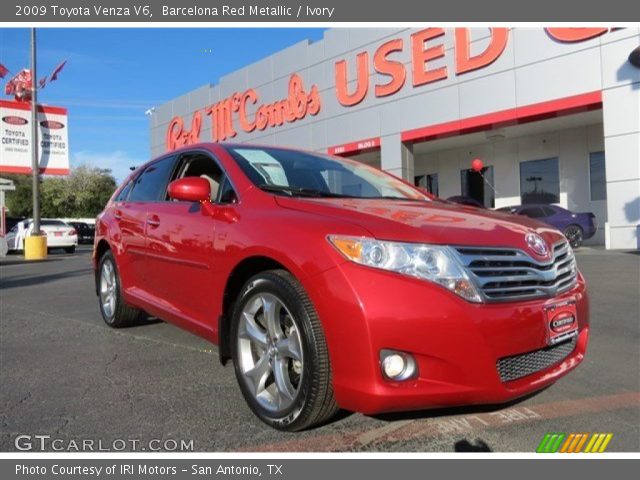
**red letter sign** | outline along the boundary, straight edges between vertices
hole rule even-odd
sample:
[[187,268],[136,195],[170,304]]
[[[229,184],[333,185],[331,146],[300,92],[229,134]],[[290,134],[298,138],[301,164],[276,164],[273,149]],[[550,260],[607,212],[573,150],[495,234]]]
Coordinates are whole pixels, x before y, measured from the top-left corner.
[[470,34],[468,28],[455,28],[455,39],[456,73],[460,74],[475,70],[486,66],[492,63],[501,55],[505,48],[508,40],[508,28],[491,28],[491,39],[488,47],[480,54],[472,57],[470,51]]

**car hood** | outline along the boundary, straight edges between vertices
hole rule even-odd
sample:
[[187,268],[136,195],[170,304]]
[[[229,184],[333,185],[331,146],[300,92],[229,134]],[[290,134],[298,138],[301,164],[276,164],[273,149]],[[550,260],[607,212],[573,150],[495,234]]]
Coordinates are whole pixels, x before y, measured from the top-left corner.
[[537,232],[551,245],[564,238],[561,233],[554,228],[526,217],[456,204],[378,199],[329,199],[276,197],[277,203],[284,208],[348,221],[361,227],[370,232],[375,238],[387,240],[455,245],[490,246],[520,248],[529,251],[525,238],[526,233]]

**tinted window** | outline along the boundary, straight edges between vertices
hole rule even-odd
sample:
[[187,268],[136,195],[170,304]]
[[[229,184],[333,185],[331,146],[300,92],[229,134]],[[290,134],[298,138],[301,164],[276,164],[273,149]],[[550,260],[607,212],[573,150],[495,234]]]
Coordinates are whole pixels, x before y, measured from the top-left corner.
[[558,157],[546,159],[522,162],[520,165],[520,180],[521,204],[543,203],[547,204],[559,202],[559,176]]
[[57,220],[48,220],[42,219],[40,223],[41,226],[57,226],[62,227],[67,226],[67,224],[61,221]]
[[545,216],[543,211],[542,208],[536,207],[530,207],[532,208],[527,208],[520,211],[518,214],[527,216],[531,218],[540,218]]
[[547,217],[552,216],[556,214],[556,211],[549,207],[542,207],[542,210],[545,217]]
[[605,157],[604,152],[592,152],[589,159],[590,163],[590,183],[591,201],[607,200],[606,190]]
[[424,188],[430,193],[436,196],[439,196],[438,173],[430,174],[416,176],[414,179],[414,184],[419,187]]
[[146,168],[142,174],[137,177],[134,183],[133,189],[129,197],[128,201],[157,201],[165,199],[166,189],[167,184],[172,171],[175,157],[169,157],[155,162]]
[[121,190],[120,192],[115,199],[116,202],[126,201],[128,197],[132,187],[133,183],[132,181],[129,181]]

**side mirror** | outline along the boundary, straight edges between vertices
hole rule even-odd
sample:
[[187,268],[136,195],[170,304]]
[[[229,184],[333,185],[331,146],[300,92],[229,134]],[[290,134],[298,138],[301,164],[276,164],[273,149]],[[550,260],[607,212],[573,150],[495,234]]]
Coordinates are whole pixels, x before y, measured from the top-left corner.
[[211,187],[209,183],[206,179],[198,177],[185,177],[171,182],[168,187],[168,193],[170,198],[181,201],[196,202],[209,202],[211,194]]

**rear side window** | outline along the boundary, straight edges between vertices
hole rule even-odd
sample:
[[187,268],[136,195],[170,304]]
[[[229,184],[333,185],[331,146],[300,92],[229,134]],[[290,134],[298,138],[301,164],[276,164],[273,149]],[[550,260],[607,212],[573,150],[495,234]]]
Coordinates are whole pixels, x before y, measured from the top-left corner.
[[133,189],[128,199],[130,201],[138,201],[149,202],[163,200],[165,199],[165,193],[169,178],[172,172],[174,164],[174,157],[168,157],[155,162],[147,167],[142,174],[137,177],[134,182]]
[[129,181],[121,190],[115,199],[116,202],[120,202],[125,201],[129,198],[128,197],[133,185],[133,181]]

